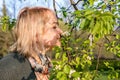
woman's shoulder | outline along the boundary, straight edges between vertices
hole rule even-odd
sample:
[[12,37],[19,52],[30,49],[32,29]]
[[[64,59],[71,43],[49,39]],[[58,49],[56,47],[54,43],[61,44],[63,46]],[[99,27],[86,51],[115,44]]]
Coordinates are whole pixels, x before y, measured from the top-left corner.
[[[0,64],[4,63],[3,64],[9,65],[9,64],[12,65],[12,64],[18,64],[18,63],[20,64],[24,62],[28,63],[27,59],[23,56],[17,53],[10,53],[5,56],[0,60]],[[5,63],[7,62],[8,64]],[[11,63],[11,64],[10,63]]]
[[17,53],[11,53],[7,55],[0,60],[0,76],[2,76],[0,79],[1,80],[1,79],[4,80],[23,80],[21,79],[25,80],[32,76],[34,76],[34,74],[31,68],[29,61],[23,56]]

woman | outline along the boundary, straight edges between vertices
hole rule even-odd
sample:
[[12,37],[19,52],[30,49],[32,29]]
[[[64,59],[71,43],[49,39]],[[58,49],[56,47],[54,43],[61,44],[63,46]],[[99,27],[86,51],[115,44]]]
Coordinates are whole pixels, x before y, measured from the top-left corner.
[[12,46],[11,49],[12,53],[5,57],[0,61],[0,80],[48,80],[49,76],[49,69],[51,69],[52,65],[49,58],[45,54],[55,46],[60,46],[60,37],[62,33],[62,31],[58,26],[58,21],[53,11],[47,8],[39,7],[35,7],[31,8],[27,7],[20,11],[17,20],[16,25],[14,29],[16,41],[15,42]]

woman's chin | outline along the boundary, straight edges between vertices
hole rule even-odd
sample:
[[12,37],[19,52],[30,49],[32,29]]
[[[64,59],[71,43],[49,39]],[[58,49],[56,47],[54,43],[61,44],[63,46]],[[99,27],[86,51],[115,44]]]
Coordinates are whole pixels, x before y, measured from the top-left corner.
[[57,40],[55,44],[53,43],[48,42],[50,43],[47,43],[46,48],[48,48],[50,50],[55,47],[61,47],[61,43],[58,39],[58,42]]
[[56,46],[60,47],[61,46],[61,42],[59,41],[57,41]]

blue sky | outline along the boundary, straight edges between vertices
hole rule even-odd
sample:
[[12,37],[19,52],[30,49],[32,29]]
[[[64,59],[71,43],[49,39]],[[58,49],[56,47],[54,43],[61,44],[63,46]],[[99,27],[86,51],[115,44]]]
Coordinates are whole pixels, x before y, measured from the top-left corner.
[[[26,6],[32,6],[30,7],[36,6],[40,6],[47,7],[48,3],[46,2],[44,1],[46,0],[37,0],[39,1],[35,0],[30,1],[32,0],[24,0],[26,1],[22,0],[5,0],[6,5],[8,14],[10,16],[13,18],[16,17],[20,9],[21,9]],[[0,15],[2,15],[1,11],[3,2],[3,0],[0,0]],[[50,2],[53,0],[49,0]]]
[[[29,7],[38,6],[47,7],[53,9],[53,4],[52,6],[53,1],[52,3],[53,0],[37,0],[39,1],[35,0],[24,0],[26,1],[22,0],[5,0],[6,5],[8,14],[10,16],[13,18],[15,17],[16,18],[19,11],[21,9],[26,6],[31,6]],[[59,3],[58,0],[56,0],[57,2],[56,1],[57,5],[57,9],[59,10],[60,8],[58,6],[62,7],[63,6],[66,4],[70,4],[65,2],[68,0],[59,0]],[[2,11],[1,13],[2,10],[3,0],[0,0],[0,15],[2,15]]]
[[[31,6],[29,7],[38,6],[47,7],[51,9],[53,9],[53,0],[5,0],[6,5],[7,9],[8,15],[12,17],[10,18],[16,18],[19,11],[21,9],[26,6]],[[56,0],[56,7],[58,11],[59,11],[61,7],[65,7],[67,8],[71,5],[70,4],[69,0]],[[2,15],[2,8],[3,0],[0,0],[0,15]],[[81,7],[80,3],[81,4],[80,2],[78,6]],[[69,8],[72,10],[73,10],[73,7]],[[78,0],[73,0],[76,1]]]

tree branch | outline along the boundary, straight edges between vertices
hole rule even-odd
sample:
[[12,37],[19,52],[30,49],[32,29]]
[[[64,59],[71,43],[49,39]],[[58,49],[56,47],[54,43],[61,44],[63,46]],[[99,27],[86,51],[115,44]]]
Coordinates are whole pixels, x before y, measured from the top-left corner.
[[70,0],[72,6],[73,6],[75,10],[79,10],[78,9],[74,1],[72,0]]
[[83,0],[78,0],[76,3],[72,0],[70,0],[71,5],[73,6],[75,10],[79,10],[78,9],[76,5],[81,1]]
[[74,4],[76,5],[81,1],[83,0],[79,0]]
[[55,0],[53,0],[53,6],[57,19],[58,17],[56,8],[55,1]]

